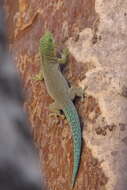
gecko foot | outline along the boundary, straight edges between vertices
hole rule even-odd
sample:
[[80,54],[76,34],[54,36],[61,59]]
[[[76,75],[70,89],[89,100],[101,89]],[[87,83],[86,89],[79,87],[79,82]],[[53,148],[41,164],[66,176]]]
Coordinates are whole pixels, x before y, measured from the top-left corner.
[[40,73],[36,75],[31,79],[38,81],[44,80],[43,79],[43,73],[41,71]]

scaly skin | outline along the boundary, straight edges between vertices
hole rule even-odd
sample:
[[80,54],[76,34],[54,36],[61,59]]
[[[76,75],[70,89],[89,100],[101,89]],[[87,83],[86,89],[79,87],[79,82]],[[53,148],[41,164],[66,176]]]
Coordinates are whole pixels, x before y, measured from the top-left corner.
[[77,88],[69,88],[67,81],[65,79],[60,71],[59,66],[59,64],[67,62],[66,61],[67,56],[67,52],[65,49],[65,51],[62,58],[60,59],[57,58],[56,55],[54,40],[52,35],[50,32],[46,32],[44,36],[40,39],[40,53],[42,61],[42,66],[41,64],[42,69],[42,73],[49,95],[53,98],[55,102],[54,103],[50,105],[50,109],[58,114],[59,114],[59,110],[63,110],[64,113],[71,127],[72,131],[74,148],[74,162],[72,180],[72,188],[74,186],[79,167],[81,150],[81,131],[79,119],[77,112],[73,103],[72,104],[72,99],[76,96],[74,95],[82,96],[82,92],[81,89]]

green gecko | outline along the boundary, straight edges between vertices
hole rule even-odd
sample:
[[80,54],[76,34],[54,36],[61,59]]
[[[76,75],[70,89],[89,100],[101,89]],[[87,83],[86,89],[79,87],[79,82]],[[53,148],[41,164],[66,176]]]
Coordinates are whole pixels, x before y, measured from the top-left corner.
[[79,96],[83,98],[83,92],[81,88],[77,87],[69,87],[67,82],[64,77],[60,71],[60,69],[59,64],[63,64],[67,62],[67,59],[68,53],[67,49],[64,50],[62,55],[61,58],[57,58],[56,53],[56,51],[54,39],[52,33],[48,32],[46,32],[42,38],[40,40],[40,46],[39,48],[42,61],[41,67],[42,71],[41,70],[42,78],[44,79],[48,93],[54,100],[54,103],[50,104],[49,109],[53,112],[55,112],[55,114],[60,115],[60,111],[61,109],[64,113],[70,125],[72,133],[73,138],[74,154],[74,161],[72,179],[72,186],[71,186],[73,189],[76,179],[76,178],[78,171],[80,162],[81,148],[81,131],[79,118],[76,110],[74,105],[72,101],[75,97],[75,96]]

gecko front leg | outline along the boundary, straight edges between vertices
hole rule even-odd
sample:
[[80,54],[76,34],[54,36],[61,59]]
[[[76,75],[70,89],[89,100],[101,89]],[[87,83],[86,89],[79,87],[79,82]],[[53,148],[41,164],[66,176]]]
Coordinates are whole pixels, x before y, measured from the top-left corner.
[[34,76],[33,79],[33,80],[40,81],[44,79],[43,74],[41,71],[40,73]]
[[61,58],[57,58],[57,62],[60,64],[66,64],[67,62],[68,57],[69,53],[68,49],[66,48],[64,48],[62,53],[61,54]]

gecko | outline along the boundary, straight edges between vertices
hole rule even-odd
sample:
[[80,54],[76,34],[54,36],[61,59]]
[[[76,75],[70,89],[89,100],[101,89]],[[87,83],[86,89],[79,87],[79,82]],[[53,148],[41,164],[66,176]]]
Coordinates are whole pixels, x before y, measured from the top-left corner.
[[49,110],[58,115],[60,115],[60,110],[62,110],[71,128],[73,143],[73,148],[74,160],[72,177],[71,188],[73,188],[75,183],[78,172],[80,162],[81,152],[81,148],[82,140],[80,123],[78,114],[76,109],[73,103],[73,99],[77,96],[84,98],[83,97],[83,92],[82,88],[78,87],[70,87],[62,74],[60,70],[60,64],[63,64],[67,62],[68,52],[67,48],[63,50],[63,53],[61,54],[61,58],[58,58],[57,55],[56,46],[54,38],[52,33],[51,32],[47,32],[41,37],[40,42],[39,50],[41,59],[41,75],[39,74],[38,80],[40,80],[44,79],[48,94],[49,94],[54,101],[53,103],[49,105]]

